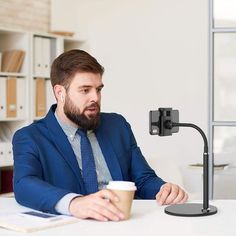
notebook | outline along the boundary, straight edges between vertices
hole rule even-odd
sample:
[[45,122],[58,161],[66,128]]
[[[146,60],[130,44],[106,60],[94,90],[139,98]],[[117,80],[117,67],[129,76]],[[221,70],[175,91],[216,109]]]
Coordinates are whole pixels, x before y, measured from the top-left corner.
[[61,226],[68,224],[75,223],[79,221],[80,220],[74,217],[62,215],[54,215],[41,212],[32,210],[26,210],[28,211],[23,211],[16,213],[8,214],[4,216],[2,214],[0,217],[0,227],[6,228],[7,229],[25,233],[32,232],[49,228]]

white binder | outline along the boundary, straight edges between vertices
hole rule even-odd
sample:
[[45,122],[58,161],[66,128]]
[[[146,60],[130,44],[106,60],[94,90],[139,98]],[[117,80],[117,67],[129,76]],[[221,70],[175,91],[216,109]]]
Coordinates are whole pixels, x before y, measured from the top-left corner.
[[50,54],[50,39],[48,38],[42,38],[42,52],[43,50],[42,59],[43,66],[42,69],[43,70],[42,73],[43,77],[50,78],[50,63],[51,59]]
[[6,142],[5,145],[5,160],[6,166],[12,166],[13,164],[13,157],[12,146],[11,142]]
[[0,96],[1,94],[0,99],[0,119],[5,119],[6,117],[6,84],[7,78],[5,77],[0,77]]
[[0,167],[6,166],[6,156],[5,143],[1,141],[1,138],[0,141]]
[[0,167],[8,166],[12,166],[13,165],[13,161],[12,144],[9,142],[0,142]]
[[34,75],[38,77],[42,77],[42,76],[43,68],[42,70],[43,64],[42,57],[43,53],[42,42],[43,38],[41,37],[34,37]]
[[12,131],[6,123],[5,123],[0,126],[0,158],[1,158],[0,162],[0,166],[9,166],[13,165],[13,159],[12,146],[11,142],[13,133],[12,132]]
[[25,79],[18,78],[17,81],[17,118],[25,118],[26,106],[25,101],[26,103],[25,98],[26,90],[25,86],[26,82],[25,84]]
[[49,78],[50,76],[51,57],[51,41],[49,38],[39,37],[34,37],[34,75],[35,77],[46,78],[44,77]]

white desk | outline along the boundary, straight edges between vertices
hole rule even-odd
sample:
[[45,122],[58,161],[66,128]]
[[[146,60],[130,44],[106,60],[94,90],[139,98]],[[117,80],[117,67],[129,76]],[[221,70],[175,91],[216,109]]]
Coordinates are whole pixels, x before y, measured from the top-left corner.
[[[147,236],[151,235],[160,236],[179,236],[177,235],[186,236],[236,236],[236,200],[219,200],[213,201],[210,203],[218,208],[218,213],[212,216],[198,217],[178,217],[165,214],[163,206],[158,206],[155,200],[135,200],[132,209],[132,215],[131,220],[119,222],[100,222],[92,220],[81,220],[77,223],[49,229],[26,234],[15,232],[0,228],[0,236],[14,236],[18,235],[43,236],[49,235],[64,236],[107,236],[105,235],[114,236],[129,236],[133,235],[138,236]],[[1,215],[7,212],[17,212],[26,208],[21,207],[15,202],[14,198],[0,198],[0,213]]]

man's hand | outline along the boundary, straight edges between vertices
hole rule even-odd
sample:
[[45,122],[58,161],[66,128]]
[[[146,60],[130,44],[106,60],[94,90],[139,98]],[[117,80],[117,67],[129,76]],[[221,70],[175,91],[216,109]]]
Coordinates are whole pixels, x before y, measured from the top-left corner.
[[82,219],[90,218],[95,219],[101,221],[107,221],[109,220],[114,221],[118,221],[124,219],[124,214],[114,206],[111,202],[111,201],[118,202],[119,200],[117,196],[113,193],[110,191],[106,189],[105,189],[96,193],[85,196],[79,197],[74,198],[71,202],[69,208],[70,213],[75,217]]
[[158,201],[160,205],[162,205],[167,204],[165,205],[174,204],[183,203],[187,201],[188,197],[188,194],[182,189],[177,185],[171,183],[167,183],[163,185],[162,186],[156,196],[156,200]]

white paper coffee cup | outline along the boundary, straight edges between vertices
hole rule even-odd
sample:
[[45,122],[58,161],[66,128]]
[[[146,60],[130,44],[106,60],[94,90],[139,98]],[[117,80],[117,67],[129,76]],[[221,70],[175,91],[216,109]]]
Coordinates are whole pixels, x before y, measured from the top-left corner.
[[135,191],[137,189],[134,182],[126,181],[110,181],[108,185],[107,184],[107,189],[108,189],[115,193],[119,199],[119,201],[117,202],[112,202],[119,210],[123,212],[125,216],[124,220],[126,220],[130,218],[131,213],[131,209]]

